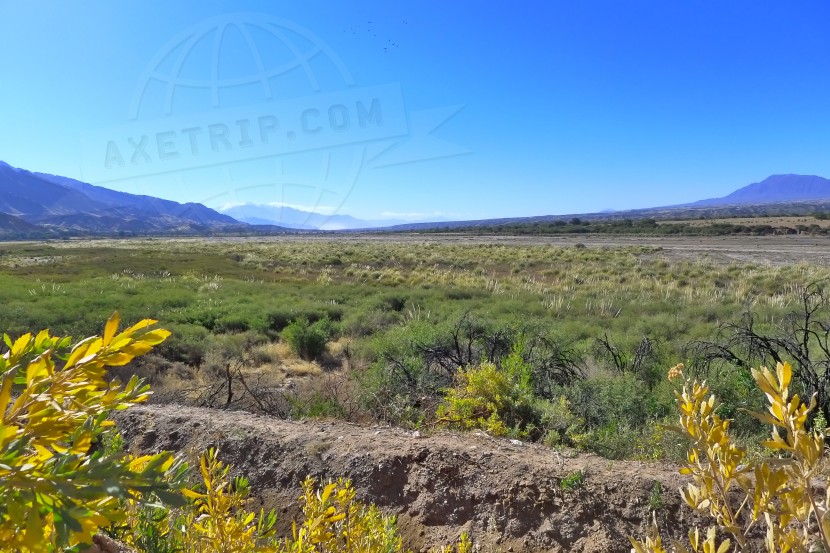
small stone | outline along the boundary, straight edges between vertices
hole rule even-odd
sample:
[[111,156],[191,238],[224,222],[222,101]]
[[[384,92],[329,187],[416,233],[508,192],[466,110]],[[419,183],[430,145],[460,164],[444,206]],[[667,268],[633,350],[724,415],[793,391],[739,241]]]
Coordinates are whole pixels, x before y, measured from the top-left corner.
[[421,432],[417,430],[413,432],[412,436],[415,438],[420,438],[421,436]]

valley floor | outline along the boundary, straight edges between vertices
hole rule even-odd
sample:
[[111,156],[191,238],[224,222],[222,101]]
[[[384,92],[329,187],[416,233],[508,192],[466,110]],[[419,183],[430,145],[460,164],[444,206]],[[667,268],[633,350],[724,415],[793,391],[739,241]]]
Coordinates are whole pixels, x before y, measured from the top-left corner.
[[646,247],[662,248],[661,255],[670,259],[708,261],[721,264],[736,263],[754,263],[780,265],[798,263],[808,263],[826,266],[830,264],[830,237],[789,235],[785,236],[688,236],[673,237],[632,235],[611,236],[599,234],[595,235],[545,236],[474,236],[462,234],[428,235],[411,234],[397,235],[361,235],[343,236],[347,240],[393,241],[398,242],[421,241],[440,243],[520,245],[546,245],[567,247],[579,244],[594,248]]

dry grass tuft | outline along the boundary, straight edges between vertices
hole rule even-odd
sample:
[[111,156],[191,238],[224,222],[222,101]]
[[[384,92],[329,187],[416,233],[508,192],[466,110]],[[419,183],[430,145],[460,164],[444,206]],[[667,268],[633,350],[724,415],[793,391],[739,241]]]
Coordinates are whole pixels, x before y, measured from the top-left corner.
[[313,376],[321,374],[323,372],[321,367],[315,363],[296,358],[284,360],[280,368],[287,377],[298,377]]

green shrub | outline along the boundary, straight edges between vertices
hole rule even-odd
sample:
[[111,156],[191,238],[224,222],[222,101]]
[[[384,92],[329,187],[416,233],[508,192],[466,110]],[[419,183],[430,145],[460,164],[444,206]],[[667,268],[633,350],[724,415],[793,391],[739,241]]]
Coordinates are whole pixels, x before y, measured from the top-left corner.
[[[651,411],[656,407],[651,407],[642,399],[650,396],[648,386],[632,374],[615,375],[601,373],[576,383],[565,390],[573,411],[590,428],[605,428],[609,425],[639,427],[652,416]],[[670,404],[665,407],[665,415],[670,411]]]
[[562,443],[564,438],[579,432],[585,422],[574,414],[571,408],[570,401],[563,395],[552,401],[537,400],[536,407],[540,414],[541,426],[544,432],[544,440],[547,445],[553,446]]
[[383,296],[378,303],[378,307],[385,310],[390,310],[396,312],[402,311],[406,304],[407,300],[405,296],[394,294],[388,294]]
[[676,452],[667,447],[667,443],[672,435],[665,432],[661,424],[654,421],[649,421],[641,427],[633,427],[615,422],[610,422],[600,428],[589,428],[571,429],[566,435],[569,443],[577,448],[592,452],[608,459],[625,459],[656,460],[668,456],[667,449],[676,455]]
[[201,364],[209,346],[210,340],[210,332],[202,326],[186,324],[173,324],[168,326],[172,334],[170,338],[158,348],[157,352],[168,360],[182,362],[196,367]]
[[239,333],[248,331],[251,327],[250,319],[240,315],[230,315],[216,320],[213,329],[214,332],[218,334],[227,333]]
[[371,336],[380,333],[401,321],[401,316],[398,312],[391,310],[385,310],[375,309],[370,311],[354,310],[344,317],[341,323],[342,332],[345,335],[358,338]]
[[272,311],[266,314],[266,326],[267,330],[277,333],[282,332],[291,322],[294,318],[296,316],[287,310],[278,310],[276,311]]
[[295,320],[285,327],[281,334],[282,338],[288,343],[294,353],[304,360],[313,360],[317,358],[324,352],[331,328],[331,324],[330,320],[326,318],[313,323],[309,323],[308,319],[303,317]]
[[305,303],[295,308],[288,308],[273,310],[265,314],[262,323],[262,330],[273,337],[277,336],[293,322],[304,320],[308,323],[312,324],[322,320],[327,319],[329,325],[333,321],[340,321],[343,316],[343,309],[337,306],[328,306],[322,309],[318,307],[312,307]]
[[[610,459],[636,459],[651,460],[682,457],[682,445],[677,444],[676,436],[665,432],[662,423],[670,411],[672,391],[667,387],[658,386],[649,392],[649,386],[630,373],[619,375],[601,373],[562,389],[563,397],[567,399],[567,410],[556,404],[549,408],[548,417],[557,417],[561,421],[558,425],[547,423],[557,429],[565,444],[589,451]],[[553,436],[548,438],[555,443]]]

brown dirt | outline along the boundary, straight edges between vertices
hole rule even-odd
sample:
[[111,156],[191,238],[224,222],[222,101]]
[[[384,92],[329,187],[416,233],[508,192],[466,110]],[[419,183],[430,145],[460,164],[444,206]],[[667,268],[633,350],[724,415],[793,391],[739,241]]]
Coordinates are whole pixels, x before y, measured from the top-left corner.
[[[197,452],[212,446],[219,447],[220,457],[248,477],[259,501],[280,511],[285,529],[298,513],[296,503],[302,479],[309,475],[319,478],[350,477],[362,500],[375,503],[387,513],[396,514],[405,544],[417,551],[454,541],[463,530],[471,534],[480,551],[611,553],[630,551],[627,535],[641,535],[655,506],[660,527],[679,537],[698,520],[681,502],[677,490],[685,482],[674,467],[665,464],[609,461],[592,455],[559,452],[546,447],[491,437],[479,432],[461,434],[439,432],[422,435],[397,428],[360,426],[338,421],[284,421],[242,412],[231,412],[172,405],[146,405],[115,414],[115,419],[130,449],[145,452],[164,450]],[[563,490],[562,480],[578,471],[585,472],[584,483]],[[659,501],[655,501],[655,482],[663,486]]]

